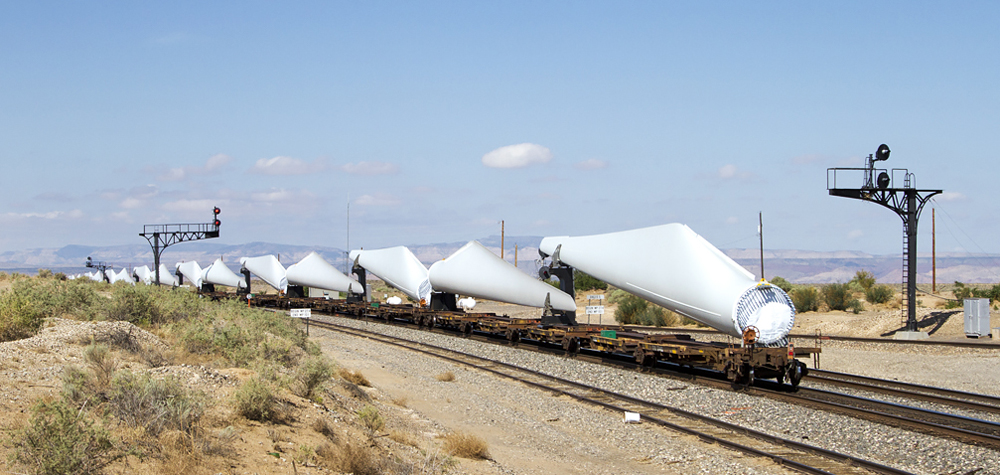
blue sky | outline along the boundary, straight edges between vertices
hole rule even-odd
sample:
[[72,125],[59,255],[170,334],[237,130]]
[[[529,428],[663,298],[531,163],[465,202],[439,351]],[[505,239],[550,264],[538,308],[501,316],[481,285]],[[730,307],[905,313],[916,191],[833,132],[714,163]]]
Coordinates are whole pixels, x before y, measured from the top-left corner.
[[[73,244],[98,245],[137,243],[143,223],[208,222],[213,205],[222,208],[222,244],[258,241],[346,247],[348,201],[352,248],[462,241],[499,233],[502,219],[510,235],[584,235],[673,222],[684,222],[721,248],[756,246],[757,214],[763,212],[767,249],[862,250],[880,255],[901,252],[901,222],[888,209],[826,194],[826,167],[857,166],[883,142],[893,148],[888,167],[909,168],[920,187],[946,190],[937,200],[938,252],[999,252],[995,171],[1000,143],[1000,8],[996,3],[844,2],[298,2],[291,5],[272,2],[2,2],[0,18],[0,251]],[[920,252],[930,251],[930,212],[921,219]]]

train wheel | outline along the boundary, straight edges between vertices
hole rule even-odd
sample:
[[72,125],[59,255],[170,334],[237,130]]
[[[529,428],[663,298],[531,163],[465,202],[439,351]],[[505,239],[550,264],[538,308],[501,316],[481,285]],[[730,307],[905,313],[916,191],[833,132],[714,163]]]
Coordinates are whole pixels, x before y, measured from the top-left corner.
[[467,338],[471,336],[473,332],[473,326],[471,322],[463,322],[461,325],[460,329],[463,336]]
[[506,332],[507,339],[512,346],[516,346],[520,338],[519,331],[512,329],[508,329]]
[[574,337],[567,337],[562,340],[562,346],[565,351],[567,356],[574,356],[578,354],[580,349],[580,344],[578,338]]
[[747,387],[752,386],[754,379],[754,368],[749,364],[742,364],[736,372],[734,383],[740,386]]
[[641,367],[651,366],[651,364],[653,357],[641,348],[637,348],[634,353],[634,357],[637,364]]
[[805,364],[799,361],[794,361],[789,367],[787,373],[788,380],[790,384],[794,387],[798,387],[799,384],[808,371],[808,370]]
[[426,322],[426,326],[429,331],[432,330],[435,325],[436,321],[436,317],[432,316],[431,316],[426,319],[425,324]]

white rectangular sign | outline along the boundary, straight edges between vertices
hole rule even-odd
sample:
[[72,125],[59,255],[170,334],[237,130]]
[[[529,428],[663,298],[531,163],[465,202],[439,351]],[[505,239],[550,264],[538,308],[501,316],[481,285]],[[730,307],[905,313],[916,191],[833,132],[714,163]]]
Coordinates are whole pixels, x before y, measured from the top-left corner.
[[604,294],[598,294],[596,295],[588,295],[587,298],[589,300],[604,300],[605,296]]
[[589,315],[603,315],[604,313],[604,309],[605,307],[601,305],[602,306],[586,306],[586,314]]
[[302,309],[290,309],[290,318],[311,318],[311,309],[307,308]]

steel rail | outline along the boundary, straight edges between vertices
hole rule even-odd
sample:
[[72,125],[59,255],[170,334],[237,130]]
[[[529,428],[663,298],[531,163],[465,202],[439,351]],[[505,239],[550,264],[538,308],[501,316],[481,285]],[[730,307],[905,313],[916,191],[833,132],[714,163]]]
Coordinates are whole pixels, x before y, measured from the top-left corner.
[[[768,458],[783,466],[806,473],[817,474],[853,474],[873,472],[887,474],[905,474],[909,472],[852,456],[774,436],[678,408],[635,398],[509,364],[437,346],[313,319],[312,324],[322,328],[338,331],[423,353],[459,364],[472,367],[530,385],[539,389],[571,397],[577,400],[616,411],[641,412],[643,418],[656,424],[746,453]],[[761,444],[771,446],[762,449]]]
[[[791,339],[810,340],[821,340],[869,343],[879,343],[897,345],[945,346],[950,347],[985,349],[994,350],[1000,349],[1000,342],[996,343],[984,341],[952,341],[930,340],[901,340],[865,337],[856,337],[831,335],[799,334],[792,333],[788,335]],[[671,327],[663,327],[631,325],[625,327],[633,330],[666,333],[725,334],[715,329]]]
[[[819,396],[822,390],[810,390],[800,387],[799,393],[789,393],[786,389],[767,381],[757,380],[754,387],[739,388],[749,392],[785,402],[842,414],[930,435],[947,437],[965,443],[971,443],[1000,449],[997,425],[990,422],[932,411],[839,393],[825,392],[824,396]],[[583,357],[593,362],[612,366],[634,368],[691,381],[697,380],[700,384],[731,391],[735,386],[731,382],[709,377],[699,377],[713,372],[703,369],[678,370],[660,365],[650,368],[643,368],[631,361],[632,356],[596,352]],[[520,341],[529,344],[525,349],[563,355],[564,350],[528,338]],[[507,340],[495,335],[483,333],[472,338],[496,344],[509,344]],[[408,327],[420,329],[417,325],[403,323]],[[372,321],[388,322],[384,319],[378,318]],[[354,315],[344,315],[349,318],[358,318]],[[395,320],[392,325],[401,326]]]
[[1000,414],[1000,397],[904,382],[881,379],[858,375],[815,369],[810,369],[804,380],[809,381],[814,381],[832,385],[847,387],[925,401],[967,409]]
[[992,422],[872,399],[799,386],[798,392],[788,393],[755,387],[749,391],[765,393],[774,398],[827,410],[832,410],[876,422],[937,436],[944,436],[964,442],[1000,449],[1000,425]]

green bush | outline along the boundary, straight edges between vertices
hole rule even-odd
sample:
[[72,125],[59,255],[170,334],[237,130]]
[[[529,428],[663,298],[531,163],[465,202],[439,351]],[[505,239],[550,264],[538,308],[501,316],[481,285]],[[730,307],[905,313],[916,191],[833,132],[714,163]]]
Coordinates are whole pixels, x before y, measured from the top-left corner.
[[277,418],[278,414],[277,407],[277,399],[271,384],[255,376],[241,385],[234,393],[233,398],[234,406],[238,414],[248,419],[260,421],[271,421]]
[[32,300],[30,295],[17,289],[15,283],[15,287],[0,294],[0,341],[11,341],[31,337],[38,331],[41,326],[44,316],[42,310],[38,304]]
[[888,302],[894,295],[894,290],[891,286],[884,284],[876,284],[865,290],[865,299],[869,302],[875,304],[883,304]]
[[203,397],[199,394],[189,391],[175,377],[168,377],[162,380],[156,379],[147,374],[135,374],[129,371],[119,371],[111,383],[107,396],[109,411],[125,424],[131,427],[143,427],[148,435],[156,436],[165,430],[176,430],[191,433],[204,411]]
[[953,294],[959,302],[955,306],[955,308],[963,306],[962,300],[970,298],[988,298],[993,302],[1000,301],[1000,284],[997,284],[988,289],[981,289],[967,286],[961,282],[955,281],[955,287],[953,290]]
[[217,355],[227,359],[232,365],[247,368],[258,366],[260,362],[276,363],[288,368],[295,367],[299,354],[319,355],[319,350],[315,343],[309,341],[297,322],[284,315],[253,308],[247,308],[245,304],[232,300],[207,307],[202,317],[178,321],[172,327],[186,351],[199,354]]
[[850,309],[857,308],[856,299],[854,298],[849,285],[844,283],[834,283],[824,286],[822,290],[824,303],[825,302],[830,310],[837,310],[844,311]]
[[138,325],[148,325],[154,323],[160,323],[160,312],[157,302],[157,297],[152,294],[158,291],[154,286],[134,286],[125,284],[114,286],[107,313],[110,320],[125,321]]
[[672,312],[632,294],[614,299],[618,303],[618,307],[615,312],[615,320],[622,324],[633,324],[651,326],[667,326],[676,325],[680,322],[680,318]]
[[384,418],[382,417],[377,408],[371,405],[366,405],[357,413],[362,423],[370,432],[374,433],[383,429],[385,424]]
[[866,291],[876,284],[876,278],[872,272],[863,270],[856,271],[855,277],[848,283],[856,283],[861,289]]
[[296,385],[293,389],[297,396],[308,398],[312,398],[314,391],[333,376],[334,368],[332,364],[325,358],[321,356],[316,356],[304,360],[298,367],[295,375]]
[[792,289],[790,296],[797,312],[802,313],[812,311],[817,311],[819,307],[819,292],[814,286],[797,286]]
[[622,324],[638,324],[640,314],[646,311],[648,305],[647,301],[637,296],[628,293],[627,295],[616,300],[618,304],[614,317],[616,321]]
[[776,276],[770,280],[770,284],[771,284],[781,289],[787,293],[791,291],[793,287],[791,283],[782,277]]
[[30,467],[34,473],[48,475],[83,474],[99,473],[105,466],[124,456],[123,452],[116,447],[107,431],[87,418],[85,413],[57,399],[53,402],[41,402],[32,407],[32,414],[28,427],[15,433],[13,440],[15,451],[13,458],[18,462]]
[[608,304],[614,304],[619,303],[623,299],[627,298],[628,296],[633,295],[622,289],[611,287],[611,290],[607,294],[607,300]]
[[608,288],[608,284],[585,273],[578,270],[574,269],[573,273],[574,283],[574,288],[576,291],[605,290]]

